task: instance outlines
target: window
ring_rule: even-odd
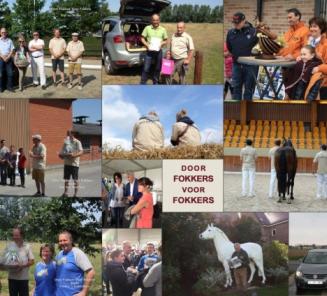
[[[272,236],[275,236],[276,234],[276,229],[272,229]]]

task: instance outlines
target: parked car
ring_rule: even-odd
[[[327,288],[327,249],[314,249],[309,251],[307,255],[304,258],[300,265],[297,269],[295,276],[296,290],[297,295],[301,294],[305,289],[320,289]]]
[[[119,17],[108,17],[102,21],[102,57],[105,70],[107,74],[114,74],[118,69],[139,66],[143,64],[144,57],[146,49],[141,42],[141,34],[145,26],[149,25],[151,20],[151,15],[160,13],[162,10],[170,4],[170,0],[121,0],[121,6],[119,12]]]

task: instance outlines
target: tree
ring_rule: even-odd
[[[11,235],[11,231],[13,227],[18,226],[22,227],[25,232],[26,239],[30,241],[56,243],[58,240],[58,234],[62,231],[67,230],[71,232],[75,242],[87,253],[91,255],[99,251],[92,245],[101,241],[101,219],[98,217],[101,212],[101,202],[97,199],[90,199],[86,200],[61,198],[53,198],[49,200],[44,200],[24,198],[18,199],[11,199],[5,204],[6,210],[0,213],[0,223],[2,234],[1,239],[9,239]],[[7,219],[7,224],[4,223]]]
[[[242,218],[238,220],[234,223],[232,236],[230,238],[232,241],[242,243],[248,242],[252,242],[259,243],[261,240],[261,231],[260,224],[256,221],[250,217],[242,216]]]
[[[110,12],[109,13],[108,3],[103,0],[57,0],[52,3],[51,8],[52,13],[64,35],[69,36],[73,32],[79,32],[83,35],[90,35],[100,30],[101,24],[102,19],[108,16]]]
[[[0,21],[1,27],[5,27],[9,32],[11,28],[11,14],[10,9],[8,4],[9,3],[3,0],[0,0]]]
[[[42,34],[44,29],[48,24],[41,23],[41,11],[45,4],[45,0],[18,0],[13,4],[12,27],[12,32],[17,34],[18,33],[23,33],[27,36],[31,36],[33,31],[38,31]]]

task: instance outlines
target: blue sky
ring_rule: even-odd
[[[209,5],[210,7],[214,7],[218,5],[222,5],[223,4],[223,0],[171,0],[171,5],[185,4],[189,4],[196,5],[194,4],[203,5]],[[118,12],[120,5],[120,0],[109,0],[109,9],[114,12]]]
[[[327,213],[290,213],[289,220],[289,245],[304,244],[308,244],[327,245]]]
[[[118,144],[126,149],[131,149],[131,138],[133,126],[139,117],[151,111],[157,112],[164,127],[165,133],[166,145],[170,143],[171,129],[176,117],[176,113],[183,108],[187,109],[189,115],[200,129],[203,141],[210,142],[222,143],[223,106],[222,93],[222,86],[209,85],[195,86],[190,85],[186,86],[138,86],[103,86],[103,143],[110,143],[110,147],[116,147]]]
[[[87,123],[88,122],[96,123],[96,121],[101,119],[101,100],[99,99],[78,99],[73,102],[73,116],[81,116],[83,115],[91,117],[87,119]]]

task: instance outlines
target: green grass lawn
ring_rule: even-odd
[[[89,293],[90,296],[98,296],[102,295],[102,270],[101,257],[101,253],[97,253],[95,257],[88,256],[96,272],[96,276]],[[7,271],[0,271],[0,279],[2,287],[0,294],[2,296],[9,295],[8,290]],[[33,253],[35,258],[35,262],[40,261],[39,253],[40,243],[31,243]],[[29,283],[30,291],[34,288],[34,266],[32,266],[29,271]],[[6,245],[6,242],[0,240],[0,253],[2,253]],[[101,245],[97,243],[96,247],[100,250],[101,249]],[[58,250],[56,247],[56,253]]]
[[[223,62],[223,24],[213,24],[205,23],[201,24],[191,23],[186,25],[186,30],[192,37],[194,42],[195,48],[203,53],[204,59],[202,79],[202,84],[223,84],[223,69],[224,71]],[[131,69],[124,69],[113,75],[108,75],[103,71],[102,80],[103,78],[103,84],[139,84],[140,80],[141,68],[133,68]],[[194,70],[194,59],[190,66],[187,76],[187,84],[193,84]],[[169,39],[176,30],[176,24],[168,23],[161,24],[167,29]]]

